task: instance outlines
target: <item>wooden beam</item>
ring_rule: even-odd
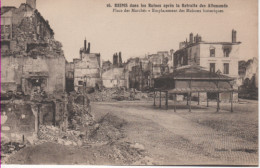
[[[219,92],[217,92],[217,112],[219,112],[220,106],[220,105],[219,102],[220,104],[219,97]]]
[[[154,102],[153,106],[156,106],[155,101],[155,96],[156,98],[155,92],[154,90]]]
[[[220,105],[219,102],[220,104],[219,99],[219,90],[217,93],[217,113],[218,111],[219,113]],[[217,89],[219,89],[219,82],[217,82]]]
[[[233,112],[233,90],[230,95],[231,103],[231,112]]]
[[[209,107],[209,103],[208,94],[206,95],[207,97],[207,107]]]
[[[200,105],[200,92],[198,92],[198,105]]]
[[[190,95],[189,100],[189,112],[191,112],[191,94],[193,93],[189,92],[189,97]],[[189,87],[191,91],[191,84],[192,80],[190,80]]]
[[[189,94],[189,112],[191,112],[191,91]]]
[[[161,90],[160,93],[160,101],[159,108],[161,108]]]
[[[166,100],[165,104],[166,106],[166,110],[168,110],[168,91],[166,91]]]
[[[177,95],[175,93],[174,104],[174,112],[176,112],[176,105],[177,99]]]

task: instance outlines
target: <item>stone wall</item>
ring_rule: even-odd
[[[1,50],[1,83],[5,86],[0,88],[2,93],[9,91],[17,91],[17,88],[24,88],[28,87],[28,80],[32,78],[32,77],[47,80],[44,89],[47,93],[52,93],[56,91],[64,92],[65,88],[65,58],[63,52],[61,43],[55,40],[53,36],[54,34],[49,24],[41,15],[38,11],[33,9],[26,4],[21,4],[20,8],[15,8],[5,13],[1,14],[1,18],[6,18],[11,20],[11,23],[5,22],[11,25],[11,38],[7,40],[2,38],[1,48],[7,46],[6,50]],[[3,10],[6,7],[2,7]],[[25,88],[23,91],[26,92]],[[16,87],[13,85],[16,84]],[[30,92],[30,88],[28,92]]]

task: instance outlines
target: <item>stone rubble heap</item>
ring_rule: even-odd
[[[40,129],[39,134],[38,136],[40,140],[44,140],[42,142],[46,141],[60,144],[65,145],[82,146],[83,140],[81,137],[82,137],[82,133],[79,131],[72,130],[62,131],[58,128],[53,126],[41,126]]]
[[[5,164],[9,157],[25,147],[27,145],[21,144],[23,143],[13,142],[8,142],[6,143],[2,141],[1,144],[1,164]]]
[[[80,95],[76,94],[74,95],[72,94],[69,98],[68,106],[69,116],[68,118],[69,122],[69,128],[74,130],[78,130],[82,128],[82,127],[86,127],[93,124],[94,120],[94,118],[91,113],[91,110],[90,101],[87,95]]]
[[[139,91],[130,90],[126,90],[123,88],[106,88],[100,91],[95,91],[95,92],[88,95],[91,101],[95,102],[99,102],[103,101],[107,102],[124,101],[122,100],[130,101],[137,100],[146,99],[150,96],[149,95],[148,93],[143,93]]]

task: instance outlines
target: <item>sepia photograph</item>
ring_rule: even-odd
[[[1,0],[1,123],[1,166],[33,165],[44,166],[66,165],[141,166],[259,166],[258,134],[258,0],[97,0]]]

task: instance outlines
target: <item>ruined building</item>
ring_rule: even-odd
[[[75,66],[73,62],[67,62],[66,60],[66,65],[65,69],[66,73],[66,92],[69,93],[73,91],[74,91],[74,71],[75,67],[73,66]]]
[[[18,92],[16,91],[22,92],[25,94],[30,94],[37,87],[48,93],[59,92],[63,92],[65,88],[65,58],[63,52],[61,43],[54,39],[54,33],[49,24],[35,8],[36,6],[36,0],[28,0],[26,4],[21,4],[19,8],[11,7],[2,7],[1,10],[1,86],[1,94],[9,91]]]
[[[102,64],[102,72],[106,72],[107,71],[113,67],[113,65],[109,60],[107,61],[103,61]]]
[[[129,76],[128,78],[128,71],[124,68],[116,68],[114,67],[110,69],[102,74],[103,87],[108,88],[121,87],[128,88],[129,84],[128,83]]]
[[[85,87],[99,87],[102,85],[101,74],[101,63],[100,54],[98,53],[90,53],[90,43],[88,43],[88,48],[87,46],[87,42],[85,38],[84,43],[84,47],[80,49],[80,59],[75,59],[73,60],[74,68],[74,89],[77,91],[83,89],[85,85]]]
[[[239,82],[239,97],[249,99],[258,99],[258,60],[255,56],[253,59],[249,59],[248,61],[241,60],[243,61],[239,61],[239,77],[240,75]]]
[[[126,68],[129,70],[129,86],[130,88],[134,88],[140,90],[145,90],[149,89],[151,85],[150,81],[151,81],[152,64],[147,57],[143,58],[134,58],[128,59]]]
[[[113,55],[113,65],[111,65],[110,61],[107,61],[103,63],[102,82],[104,87],[106,88],[123,87],[128,88],[129,84],[129,77],[128,70],[124,67],[123,66],[121,53],[120,51],[118,55],[117,53]]]
[[[241,81],[241,85],[246,84],[244,85],[248,85],[248,83],[252,83],[252,85],[256,88],[258,88],[258,60],[255,56],[253,59],[249,59],[248,61],[239,61],[239,74]]]
[[[61,43],[54,39],[54,33],[47,20],[46,21],[36,8],[36,0],[28,0],[17,8],[15,7],[1,7],[1,113],[7,120],[0,125],[2,129],[1,136],[8,136],[13,133],[21,140],[21,136],[26,137],[38,132],[40,125],[52,125],[66,128],[67,115],[66,110],[65,79],[65,58],[63,52]]]

